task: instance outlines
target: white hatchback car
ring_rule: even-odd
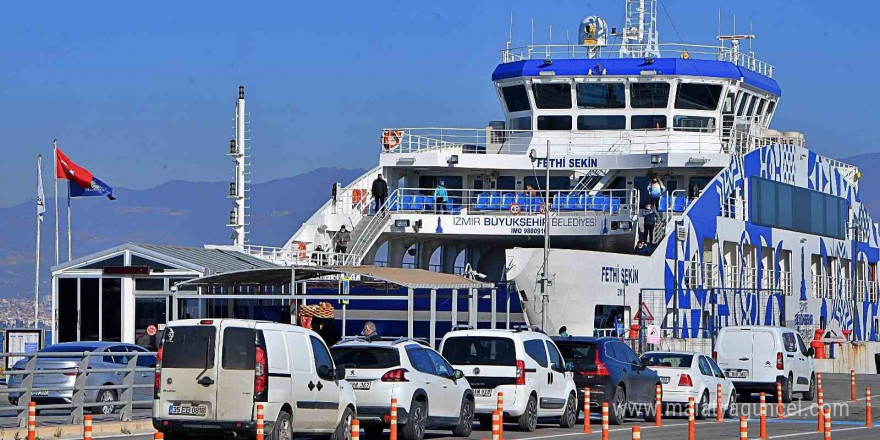
[[[336,365],[345,370],[345,377],[355,391],[359,421],[369,439],[379,439],[390,421],[390,398],[396,398],[398,403],[398,424],[402,426],[403,437],[409,440],[422,440],[426,429],[451,429],[455,436],[468,437],[472,432],[474,413],[474,397],[469,384],[460,370],[454,370],[441,355],[420,341],[406,338],[372,341],[359,338],[340,342],[330,349]]]
[[[641,357],[643,364],[658,374],[662,384],[662,402],[667,408],[673,407],[680,412],[686,411],[689,398],[693,397],[695,401],[695,418],[702,419],[717,409],[717,388],[720,383],[722,390],[722,412],[726,417],[735,404],[736,392],[734,385],[723,373],[717,364],[708,356],[695,352],[665,352],[655,351],[644,353]]]
[[[462,370],[473,388],[476,402],[476,414],[484,429],[490,427],[492,411],[496,410],[498,392],[504,392],[504,418],[516,419],[521,430],[532,431],[536,428],[538,418],[549,417],[559,417],[561,427],[571,428],[575,425],[578,413],[577,394],[570,367],[566,364],[554,342],[543,332],[526,329],[509,330],[491,329],[455,330],[446,334],[441,343],[441,353],[454,367]]]

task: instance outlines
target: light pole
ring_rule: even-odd
[[[545,224],[544,229],[543,265],[539,280],[542,306],[541,311],[541,330],[546,331],[546,325],[547,305],[549,301],[547,288],[550,283],[549,278],[548,266],[549,262],[550,236],[550,166],[549,162],[550,154],[550,141],[547,139],[546,148],[546,156],[543,158],[546,170],[545,179],[545,194],[543,207]],[[532,149],[529,155],[532,163],[542,158],[537,157],[536,150]]]

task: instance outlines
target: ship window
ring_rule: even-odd
[[[616,115],[602,116],[599,115],[595,116],[579,116],[577,120],[577,130],[622,130],[626,128],[626,117]]]
[[[546,115],[544,116],[538,116],[537,123],[538,130],[555,131],[572,130],[572,116],[552,116]]]
[[[675,103],[675,108],[680,109],[703,110],[716,110],[718,107],[722,86],[715,84],[687,83],[678,84]]]
[[[714,117],[683,116],[679,115],[673,117],[673,126],[675,131],[691,131],[707,133],[714,133],[716,125]]]
[[[509,130],[532,130],[532,119],[529,115],[528,117],[510,118],[510,124]]]
[[[501,190],[515,190],[515,182],[516,180],[514,176],[499,176],[496,181],[496,189]]]
[[[772,115],[775,109],[776,102],[774,101],[770,101],[767,107],[766,113],[768,121]]]
[[[757,103],[759,101],[759,97],[753,96],[749,103],[748,110],[746,114],[747,117],[751,117],[755,115],[754,111]]]
[[[761,99],[758,105],[756,113],[756,116],[762,116],[763,114],[764,108],[767,102],[767,100],[763,99]]]
[[[764,226],[791,230],[815,235],[841,239],[845,237],[845,221],[848,207],[845,199],[805,188],[785,184],[755,177],[749,178],[750,208],[750,218],[753,223]],[[810,215],[794,215],[808,212]]]
[[[630,86],[630,102],[632,108],[667,108],[668,102],[670,87],[669,83],[632,83]]]
[[[536,107],[540,109],[569,109],[572,107],[571,94],[571,86],[567,83],[549,83],[547,84],[533,84],[533,90],[535,97]]]
[[[530,106],[525,85],[519,84],[505,87],[502,87],[502,94],[509,112],[515,112],[519,111],[530,110]]]
[[[746,106],[747,102],[749,99],[751,95],[747,94],[742,94],[742,96],[740,99],[738,108],[737,112],[737,116],[743,116]]]
[[[665,115],[637,115],[631,117],[631,129],[635,130],[656,129],[665,129],[667,126],[667,119]]]
[[[579,108],[594,109],[625,108],[625,87],[623,83],[579,83],[577,86],[577,104]]]

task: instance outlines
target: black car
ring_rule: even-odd
[[[573,365],[574,379],[580,396],[579,403],[583,410],[583,394],[586,387],[590,387],[590,411],[600,411],[602,403],[609,402],[609,421],[613,424],[622,424],[627,414],[634,415],[642,409],[646,420],[653,420],[653,408],[656,386],[661,384],[659,377],[655,372],[646,368],[632,349],[619,339],[611,337],[569,337],[553,337],[564,359]]]

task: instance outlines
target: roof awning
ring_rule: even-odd
[[[286,284],[290,283],[292,274],[297,282],[307,281],[329,275],[344,275],[364,277],[377,281],[383,281],[403,287],[415,289],[469,289],[494,288],[494,284],[476,281],[457,275],[432,272],[420,269],[412,269],[370,266],[294,266],[282,268],[271,268],[253,269],[229,272],[191,280],[177,284],[178,288],[185,285],[197,286],[218,285],[241,285]]]

